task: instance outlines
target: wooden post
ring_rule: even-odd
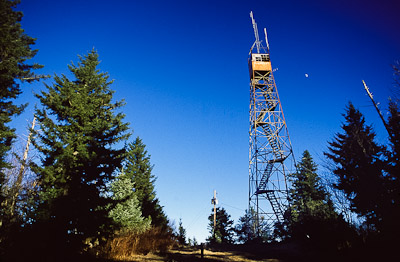
[[[214,221],[213,235],[213,239],[215,240],[216,223],[216,206],[218,203],[218,201],[216,197],[216,190],[214,190],[214,196],[211,201],[211,202],[214,206],[214,217],[213,221],[214,219],[213,223]]]

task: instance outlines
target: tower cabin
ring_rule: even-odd
[[[251,53],[250,57],[249,58],[249,62],[250,78],[252,79],[254,75],[265,75],[269,74],[272,70],[269,54],[267,53]]]

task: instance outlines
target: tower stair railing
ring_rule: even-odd
[[[268,200],[270,201],[271,205],[272,208],[277,218],[278,222],[280,222],[284,220],[284,217],[283,212],[279,203],[273,190],[266,190],[266,193],[265,191]]]
[[[274,111],[278,103],[277,104],[277,100],[272,98],[273,97],[272,94],[273,87],[266,84],[256,84],[256,88],[260,90],[261,90],[266,102],[267,102],[268,108],[265,112],[264,114],[265,116],[266,111],[272,112],[273,111]]]
[[[282,157],[281,150],[278,139],[276,134],[272,133],[272,132],[269,125],[263,125],[262,128],[273,151],[273,153],[276,158],[280,158]]]
[[[266,187],[269,179],[272,173],[274,164],[277,163],[281,163],[288,157],[284,157],[284,158],[275,159],[273,160],[269,160],[266,167],[260,180],[256,191],[255,194],[260,194],[265,193],[270,190],[266,190]]]

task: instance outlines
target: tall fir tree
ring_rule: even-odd
[[[395,89],[393,90],[395,101],[396,99],[398,103],[400,100],[400,60],[397,60],[395,64],[392,65],[392,67],[394,75]]]
[[[208,228],[211,235],[207,240],[211,243],[233,243],[233,237],[234,229],[233,227],[234,221],[230,219],[231,216],[229,215],[223,207],[217,207],[216,210],[216,226],[214,229],[214,209],[212,209],[212,213],[210,214],[208,218],[209,222]]]
[[[255,217],[256,215],[254,209],[249,209],[251,210],[245,210],[245,214],[243,216],[239,217],[239,219],[234,229],[237,239],[238,243],[248,243],[254,241],[257,237],[256,232]],[[266,232],[266,230],[261,230],[262,232]]]
[[[344,233],[346,223],[342,217],[336,213],[333,203],[329,195],[323,186],[317,172],[317,166],[313,160],[310,153],[306,149],[303,153],[301,161],[297,165],[297,173],[291,175],[292,187],[289,193],[289,200],[291,216],[286,221],[288,226],[287,230],[291,238],[302,240],[309,239],[314,243],[321,243],[328,242],[334,246],[339,244],[339,236],[338,232]]]
[[[400,219],[400,112],[398,102],[393,100],[389,102],[389,116],[388,120],[389,138],[389,149],[387,153],[387,157],[386,174],[384,184],[386,189],[384,197],[386,199],[384,209],[383,207],[384,216],[382,220],[384,234],[388,241],[397,238],[400,234],[400,228],[397,223]]]
[[[345,123],[342,125],[343,133],[336,134],[334,140],[329,143],[329,152],[324,153],[335,165],[333,172],[339,180],[335,186],[340,190],[344,191],[350,201],[352,210],[361,216],[365,217],[368,225],[378,228],[381,223],[384,206],[383,201],[385,192],[383,175],[384,163],[382,159],[384,148],[375,142],[375,134],[371,126],[366,126],[364,118],[360,111],[355,108],[351,102],[346,108]]]
[[[111,187],[111,191],[113,195],[113,199],[119,202],[110,210],[110,216],[114,221],[118,228],[120,232],[124,233],[127,232],[141,233],[145,231],[150,228],[151,220],[150,218],[144,218],[142,215],[140,204],[138,200],[134,191],[134,184],[128,176],[123,172],[121,172],[116,179],[112,182]]]
[[[396,188],[400,188],[400,143],[400,112],[399,108],[398,103],[394,101],[390,101],[389,106],[389,119],[388,117],[389,136],[390,154],[388,158],[389,162],[389,168],[388,172],[397,185]]]
[[[331,200],[330,195],[322,184],[317,172],[317,167],[310,154],[307,150],[303,152],[301,161],[297,163],[297,172],[289,176],[291,183],[291,188],[289,191],[289,207],[286,211],[283,221],[276,223],[275,232],[275,238],[285,240],[289,240],[294,243],[298,243],[302,254],[302,259],[312,261],[333,261],[340,260],[340,256],[347,252],[349,243],[354,240],[355,232],[351,226],[344,220],[343,216],[337,213]]]
[[[179,223],[177,235],[178,242],[182,245],[186,245],[186,229],[183,227],[182,220],[181,218],[179,221]],[[189,238],[189,245],[191,244]]]
[[[37,133],[33,143],[42,156],[42,164],[32,167],[38,176],[41,191],[39,197],[37,224],[44,226],[44,232],[49,232],[52,243],[69,246],[75,250],[81,249],[83,240],[99,238],[112,230],[112,221],[108,214],[107,206],[113,201],[107,195],[107,187],[122,162],[126,152],[125,148],[116,146],[129,138],[128,124],[123,121],[124,115],[117,111],[123,105],[123,101],[113,102],[113,91],[110,87],[112,83],[107,73],[100,72],[98,68],[99,62],[97,53],[93,50],[85,56],[80,58],[78,65],[70,64],[69,69],[76,79],[70,80],[64,75],[54,77],[54,82],[52,86],[46,85],[47,90],[35,95],[40,99],[43,108],[35,110],[41,131]]]
[[[395,242],[395,240],[400,234],[400,228],[397,223],[400,219],[400,109],[399,105],[400,101],[400,65],[398,61],[393,67],[395,84],[394,94],[394,98],[389,100],[389,115],[387,123],[389,134],[389,147],[387,159],[387,174],[386,178],[387,190],[387,199],[388,197],[387,205],[385,209],[385,217],[383,221],[385,225],[385,238],[389,241]]]
[[[44,67],[34,63],[28,65],[27,60],[32,59],[38,51],[31,48],[35,43],[35,39],[27,35],[22,28],[20,23],[23,16],[22,12],[14,10],[20,1],[4,0],[0,0],[0,189],[4,184],[5,180],[4,168],[9,166],[6,160],[6,156],[11,147],[14,138],[16,137],[14,128],[12,128],[7,124],[12,121],[12,117],[20,114],[27,105],[16,105],[13,100],[17,98],[22,92],[20,85],[24,82],[31,82],[40,78],[33,73],[34,68],[35,70]],[[0,204],[4,200],[0,190]],[[4,215],[0,208],[0,216]]]
[[[393,90],[394,94],[394,98],[389,100],[389,116],[387,121],[389,130],[389,148],[390,148],[388,156],[388,172],[390,179],[392,182],[392,188],[393,202],[395,206],[400,206],[400,141],[400,106],[399,108],[400,100],[400,64],[398,60],[396,64],[392,65],[394,73],[395,89]]]
[[[150,157],[141,139],[138,136],[133,142],[129,143],[127,149],[128,151],[124,166],[124,171],[134,184],[136,195],[141,205],[141,210],[144,217],[150,217],[152,225],[156,227],[159,227],[165,230],[169,230],[168,220],[158,199],[156,196],[155,188],[154,184],[156,179],[152,172],[152,166],[150,162]]]

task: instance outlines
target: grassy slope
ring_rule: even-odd
[[[204,255],[202,260],[201,255],[201,249],[198,247],[192,247],[178,248],[170,250],[165,254],[161,255],[150,254],[133,256],[122,261],[157,261],[180,262],[223,262],[251,262],[255,261],[272,262],[287,262],[294,261],[293,258],[297,257],[295,261],[299,261],[294,248],[292,246],[288,247],[282,247],[282,245],[256,246],[257,245],[247,246],[236,245],[232,246],[228,246],[208,247],[204,249]]]

